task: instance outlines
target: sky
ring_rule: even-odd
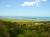
[[[0,16],[35,16],[46,17],[50,17],[50,0],[0,0]]]

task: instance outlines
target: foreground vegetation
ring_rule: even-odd
[[[38,22],[32,22],[34,21],[30,22],[14,22],[2,20],[0,20],[0,37],[50,37],[50,21],[38,21],[40,22],[36,21]]]

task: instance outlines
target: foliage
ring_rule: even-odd
[[[20,24],[20,22],[18,23],[18,22],[4,21],[4,20],[0,20],[0,37],[48,37],[49,36],[50,37],[49,33],[50,34],[50,22],[45,21],[45,22],[41,22],[41,24],[39,23],[39,24],[34,24],[34,21],[33,24],[27,25],[28,23],[25,23],[25,24]],[[23,21],[22,23],[24,23]],[[46,23],[45,23],[46,22]],[[32,25],[32,26],[31,26]]]

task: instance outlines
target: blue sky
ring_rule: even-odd
[[[46,17],[50,17],[50,0],[0,0],[0,16],[39,16]]]

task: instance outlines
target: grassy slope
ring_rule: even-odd
[[[17,22],[38,22],[42,21],[46,22],[48,20],[40,20],[34,19],[36,20],[32,19],[33,20],[25,19],[21,19],[9,18],[0,18],[2,20],[6,21]]]
[[[32,22],[32,20],[31,20],[19,19],[7,18],[2,18],[1,20],[7,21],[16,22]]]

